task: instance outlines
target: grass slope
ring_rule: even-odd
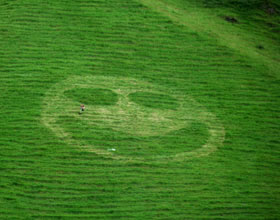
[[[228,14],[237,15],[234,11],[224,8],[210,10],[190,1],[149,0],[127,1],[120,0],[70,1],[15,0],[0,2],[0,103],[2,107],[0,114],[0,218],[5,219],[99,219],[234,219],[276,219],[280,217],[279,206],[279,126],[279,39],[272,38],[254,26],[255,22],[247,18],[238,26],[226,22],[220,17]],[[104,126],[98,122],[96,126],[78,117],[79,102],[83,101],[89,105],[82,117],[90,117],[92,106],[114,107],[121,97],[116,88],[100,88],[92,82],[86,87],[82,80],[73,80],[62,96],[48,101],[55,113],[48,118],[70,136],[58,135],[42,123],[42,116],[48,104],[45,100],[49,91],[53,91],[66,80],[102,76],[110,80],[121,77],[147,83],[146,91],[130,92],[130,103],[136,103],[134,110],[145,108],[146,113],[165,111],[168,116],[177,113],[180,105],[173,94],[178,93],[191,97],[196,101],[198,110],[191,107],[181,117],[195,116],[201,112],[206,111],[222,124],[225,131],[223,145],[209,155],[178,160],[154,161],[149,156],[174,154],[199,148],[208,140],[210,129],[206,122],[197,118],[188,126],[162,134],[158,134],[154,123],[135,118],[133,123],[129,123],[135,115],[129,112],[116,122],[127,122],[117,126],[117,131],[111,128],[114,121],[108,117],[104,119]],[[115,159],[81,147],[97,145],[98,149],[117,148]],[[122,160],[123,156],[134,158],[139,156],[147,160]],[[157,135],[152,136],[140,135],[145,129]],[[256,46],[261,42],[265,49],[260,51]],[[133,83],[124,88],[133,91]],[[147,91],[150,84],[156,91]],[[182,125],[174,122],[174,127]],[[168,88],[167,92],[160,88]]]

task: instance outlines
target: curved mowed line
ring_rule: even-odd
[[[119,94],[120,98],[115,106],[106,108],[102,107],[90,106],[87,111],[82,120],[86,121],[91,126],[95,126],[96,121],[101,121],[98,123],[104,123],[105,127],[111,128],[132,134],[138,136],[149,136],[164,135],[169,132],[187,127],[190,120],[197,120],[205,124],[208,128],[210,136],[205,144],[199,148],[195,150],[168,155],[152,156],[153,161],[182,160],[193,159],[191,158],[206,156],[215,151],[222,145],[225,137],[225,131],[223,126],[215,116],[194,100],[189,96],[178,92],[172,89],[154,85],[143,81],[130,78],[101,76],[72,76],[67,79],[54,85],[45,95],[41,120],[43,124],[54,132],[57,137],[61,138],[70,145],[76,146],[105,157],[127,161],[147,161],[142,157],[133,157],[121,156],[105,150],[99,149],[95,146],[84,144],[73,139],[69,133],[57,123],[58,117],[63,116],[70,116],[76,118],[82,118],[77,114],[77,110],[80,103],[67,99],[64,95],[64,91],[76,88],[97,88],[110,89]],[[181,102],[179,109],[175,111],[169,110],[162,111],[158,109],[146,112],[146,108],[141,109],[138,105],[134,104],[128,100],[128,94],[139,91],[159,92],[169,94]],[[136,116],[138,124],[136,127],[133,120]],[[90,123],[93,118],[95,123]],[[158,121],[153,120],[154,117]]]

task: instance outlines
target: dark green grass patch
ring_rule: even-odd
[[[107,89],[103,89],[85,88],[75,88],[77,89],[68,90],[63,93],[69,98],[72,99],[81,103],[93,105],[115,105],[118,100],[118,95],[111,90]]]
[[[168,95],[152,93],[148,92],[137,92],[129,94],[129,98],[136,103],[147,107],[158,109],[170,109],[174,110],[178,107],[180,103],[174,98]]]

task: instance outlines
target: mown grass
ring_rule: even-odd
[[[181,1],[124,1],[114,0],[80,1],[51,1],[25,0],[21,1],[2,1],[0,7],[0,103],[2,107],[0,111],[0,218],[5,219],[65,219],[69,218],[82,219],[108,219],[112,218],[135,219],[275,219],[279,218],[279,79],[279,42],[261,31],[256,32],[256,26],[246,25],[255,23],[248,19],[238,26],[230,24],[221,19],[221,14],[234,13],[226,7],[219,11],[206,9],[189,2],[183,5]],[[130,77],[168,88],[193,97],[200,105],[218,118],[224,126],[226,134],[223,146],[208,156],[184,161],[168,160],[164,162],[126,161],[103,157],[70,144],[43,125],[41,119],[45,94],[54,85],[74,75],[85,76]],[[70,132],[75,140],[82,142],[97,142],[105,149],[118,146],[117,151],[123,147],[125,155],[147,157],[149,152],[165,155],[200,147],[205,142],[209,134],[204,122],[197,121],[186,129],[174,131],[165,136],[136,138],[123,133],[114,134],[110,129],[90,128],[81,121],[67,116],[59,118],[57,123]],[[104,90],[92,91],[101,94],[98,104],[108,104],[116,101],[114,94]],[[143,98],[147,95],[148,106],[154,104],[159,95],[137,93],[132,96],[141,104],[147,104]],[[161,108],[175,104],[164,94]],[[79,99],[85,91],[70,91],[68,96]],[[84,95],[81,101],[90,102],[93,97]],[[264,50],[255,47],[261,42]],[[121,142],[120,137],[128,139]],[[130,151],[131,145],[135,151]]]

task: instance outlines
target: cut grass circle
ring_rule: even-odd
[[[222,145],[225,135],[224,128],[217,118],[189,96],[179,91],[132,78],[100,76],[73,76],[55,85],[55,86],[46,93],[42,118],[42,123],[53,131],[56,135],[67,143],[104,156],[116,159],[135,161],[151,161],[184,160],[196,157],[208,155]],[[81,100],[88,105],[83,115],[77,115]],[[115,153],[107,150],[112,148],[116,149]]]

